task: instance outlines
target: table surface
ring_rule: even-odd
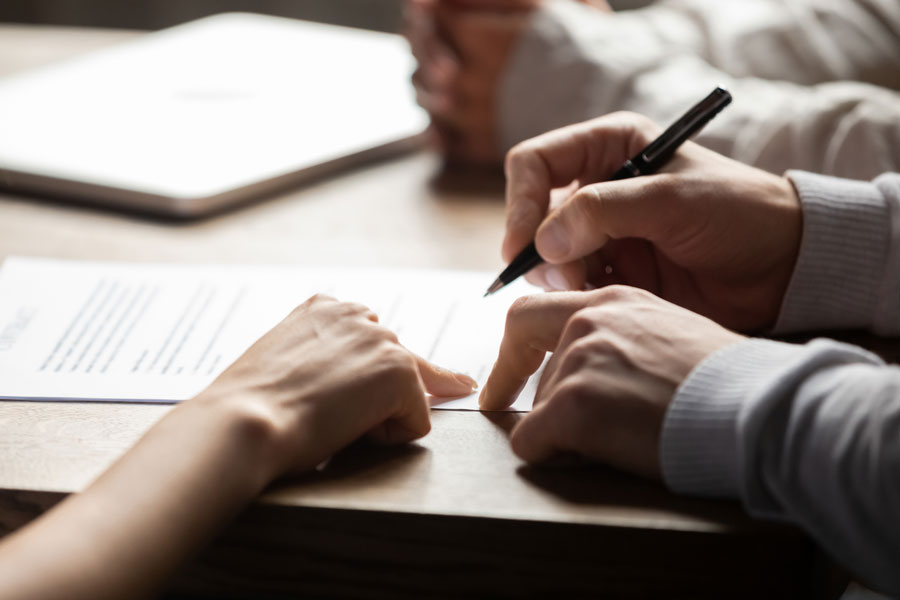
[[[340,597],[507,596],[547,591],[594,595],[616,589],[635,594],[664,589],[668,595],[713,596],[726,580],[743,594],[811,594],[818,558],[808,541],[792,529],[750,521],[736,503],[692,500],[673,496],[659,486],[596,466],[551,470],[524,466],[510,451],[507,435],[517,415],[434,411],[432,433],[417,444],[394,450],[359,445],[338,456],[326,470],[300,480],[278,483],[172,582],[173,589],[202,593],[224,589],[236,594],[262,589],[273,594],[302,593]],[[203,221],[174,222],[0,193],[0,258],[12,255],[169,262],[409,266],[497,271],[503,222],[502,180],[494,173],[448,172],[436,156],[422,151],[352,170]],[[84,488],[169,408],[160,406],[4,402],[0,406],[0,534],[22,525],[65,495]],[[136,32],[0,25],[0,77],[135,37]]]

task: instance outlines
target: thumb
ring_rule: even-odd
[[[673,220],[681,216],[680,205],[676,198],[673,175],[663,174],[589,185],[580,189],[546,218],[537,230],[535,241],[538,252],[547,262],[558,264],[581,259],[604,246],[609,239],[638,238],[658,244],[666,233],[673,230]]]
[[[555,349],[560,335],[572,314],[591,304],[595,297],[589,293],[579,292],[557,292],[518,298],[508,311],[504,334],[496,361],[481,394],[479,401],[482,410],[501,410],[511,405],[531,375],[539,369],[547,352]]]

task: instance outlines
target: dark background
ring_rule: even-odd
[[[324,22],[388,31],[399,31],[402,0],[0,0],[0,21],[30,23],[146,29],[157,29],[216,13],[234,11],[248,11],[301,18]],[[612,4],[620,8],[647,3],[652,0],[613,0]]]
[[[395,32],[399,28],[402,0],[0,0],[0,21],[28,23],[46,23],[67,25],[157,29],[216,13],[234,11],[258,12]]]

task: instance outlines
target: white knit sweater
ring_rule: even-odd
[[[736,100],[699,135],[698,142],[722,153],[779,174],[791,168],[847,177],[870,178],[887,171],[900,171],[900,81],[900,3],[896,0],[662,0],[647,8],[608,15],[570,0],[549,0],[534,15],[531,24],[520,39],[502,77],[496,109],[504,150],[524,139],[555,128],[618,110],[632,110],[646,114],[665,126],[718,85],[729,88]]]

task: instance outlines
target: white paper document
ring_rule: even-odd
[[[509,304],[518,296],[536,291],[521,281],[491,297],[481,298],[493,274],[451,271],[250,266],[205,266],[51,260],[15,257],[7,259],[0,270],[0,399],[59,401],[177,402],[192,397],[206,386],[257,339],[315,292],[368,305],[408,348],[439,365],[468,374],[483,385],[496,358]],[[477,410],[477,394],[455,400],[432,399],[434,408]],[[535,376],[511,409],[522,411],[531,410]]]

